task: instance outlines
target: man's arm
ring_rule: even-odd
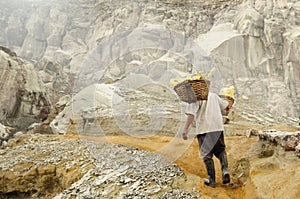
[[[228,102],[227,100],[223,99],[218,96],[218,99],[221,111],[222,110],[227,110],[228,108],[229,103]]]
[[[190,126],[194,120],[194,116],[191,114],[187,114],[187,118],[184,128],[182,135],[182,138],[185,140],[187,140],[188,130]]]

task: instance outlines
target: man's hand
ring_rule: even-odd
[[[182,138],[185,140],[189,139],[188,138],[188,132],[189,131],[185,130],[184,131],[182,134]]]

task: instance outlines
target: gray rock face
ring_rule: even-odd
[[[9,47],[22,57],[34,62],[43,81],[49,89],[49,93],[54,101],[58,100],[61,95],[70,94],[72,90],[78,91],[91,84],[110,81],[114,82],[119,80],[132,71],[149,75],[153,80],[158,80],[172,69],[178,69],[186,73],[202,70],[206,71],[211,66],[211,62],[207,63],[198,62],[199,51],[195,50],[195,45],[200,45],[213,60],[222,75],[215,77],[228,85],[235,85],[237,92],[237,97],[244,95],[255,100],[265,103],[272,113],[277,113],[287,116],[298,117],[300,109],[299,104],[299,83],[300,72],[299,57],[299,21],[300,16],[299,3],[292,0],[282,1],[273,0],[229,1],[218,0],[210,1],[194,0],[184,4],[174,0],[160,1],[144,1],[140,2],[126,1],[119,2],[100,0],[81,1],[55,0],[47,3],[40,1],[13,0],[8,2],[1,1],[0,28],[4,30],[0,37],[0,44]],[[136,34],[136,28],[149,28]],[[202,46],[204,39],[208,45]],[[233,25],[230,31],[228,24]],[[195,41],[193,45],[188,39]]]
[[[88,134],[96,136],[102,136],[119,133],[124,133],[135,136],[143,136],[156,134],[160,132],[166,135],[176,135],[182,126],[181,118],[184,114],[180,107],[185,105],[181,104],[174,92],[156,84],[151,83],[146,80],[146,76],[141,76],[145,79],[140,81],[148,82],[142,86],[137,90],[128,88],[130,81],[125,81],[121,84],[125,87],[118,87],[118,85],[106,84],[98,84],[92,85],[84,89],[74,96],[71,102],[67,104],[63,111],[52,121],[50,125],[54,133],[64,134],[67,133],[73,133]],[[73,124],[75,128],[74,132],[68,132],[70,124]],[[139,81],[137,78],[134,80]]]
[[[7,144],[7,142],[10,136],[10,131],[7,129],[8,128],[0,123],[0,148],[2,145],[4,148]]]
[[[47,116],[50,106],[50,102],[45,88],[41,82],[32,64],[28,62],[17,57],[14,53],[7,49],[1,47],[0,54],[0,63],[1,69],[0,73],[1,77],[0,86],[1,88],[0,107],[1,105],[0,120],[3,124],[13,127],[16,130],[25,130],[31,124],[38,121],[44,120]]]

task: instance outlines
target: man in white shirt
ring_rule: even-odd
[[[222,115],[225,111],[228,105],[227,101],[220,98],[217,94],[209,92],[207,100],[202,100],[194,103],[188,104],[186,111],[187,118],[185,126],[182,135],[183,139],[187,140],[188,130],[190,126],[194,120],[196,124],[196,129],[197,137],[200,149],[201,155],[206,166],[207,171],[208,175],[208,179],[204,179],[204,183],[209,186],[216,187],[214,162],[212,158],[214,154],[220,161],[222,168],[222,180],[224,185],[230,182],[230,176],[228,168],[227,157],[225,149],[224,134],[223,135],[224,128]]]

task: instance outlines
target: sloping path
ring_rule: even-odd
[[[187,178],[185,182],[182,182],[181,186],[185,189],[193,189],[200,190],[204,197],[211,198],[223,198],[239,199],[244,198],[245,193],[244,191],[244,183],[246,179],[241,180],[241,179],[236,178],[243,173],[246,173],[248,168],[244,168],[240,169],[238,165],[243,163],[241,160],[245,159],[248,151],[253,143],[257,142],[257,138],[250,139],[243,137],[227,137],[226,139],[228,155],[229,166],[232,171],[232,184],[228,185],[223,185],[221,182],[221,177],[220,164],[216,158],[215,161],[217,186],[215,189],[205,186],[201,179],[207,176],[205,166],[199,156],[198,142],[194,139],[189,147],[183,154],[183,155],[174,162],[185,171]],[[173,140],[173,137],[161,136],[155,136],[147,138],[140,138],[128,136],[111,136],[106,138],[111,142],[117,144],[122,144],[136,147],[141,149],[157,153],[161,152],[159,149]],[[177,153],[181,145],[184,145],[184,141],[178,138],[178,148],[174,148],[173,153]],[[168,158],[172,153],[168,154],[160,154]]]

